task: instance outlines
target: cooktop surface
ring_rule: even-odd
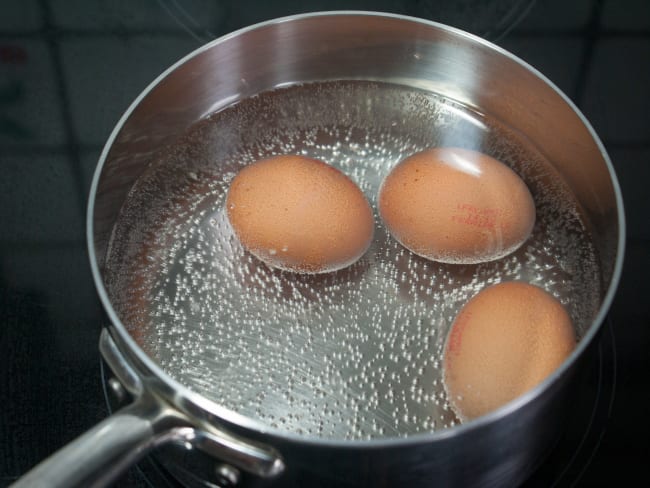
[[[283,1],[165,0],[138,2],[98,0],[6,0],[0,1],[0,406],[0,486],[7,486],[44,458],[109,415],[97,345],[100,331],[107,322],[93,285],[85,242],[85,214],[91,178],[102,148],[114,125],[135,97],[168,66],[210,40],[256,22],[295,13],[337,9],[385,11],[421,17],[452,25],[485,37],[527,61],[557,84],[583,111],[603,141],[613,161],[625,200],[628,234],[623,277],[594,358],[584,372],[562,436],[550,457],[544,460],[525,486],[606,486],[622,483],[635,486],[650,484],[647,449],[643,444],[650,436],[646,412],[650,399],[650,309],[646,284],[650,269],[650,200],[646,189],[650,174],[650,5],[646,0],[559,0],[474,2],[470,0]],[[176,480],[148,458],[115,482],[120,487],[178,486]]]

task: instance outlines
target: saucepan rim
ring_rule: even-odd
[[[616,292],[622,271],[625,241],[625,222],[621,190],[609,157],[601,141],[588,121],[575,105],[561,90],[539,71],[507,51],[479,37],[458,29],[432,21],[403,15],[379,12],[346,10],[305,13],[283,17],[255,24],[238,30],[216,39],[190,53],[164,71],[143,90],[118,121],[103,149],[91,184],[87,214],[87,243],[92,274],[101,302],[112,324],[111,330],[119,334],[119,344],[128,349],[138,362],[175,394],[171,402],[180,400],[224,421],[261,434],[268,434],[291,442],[338,448],[372,448],[395,447],[433,442],[455,436],[462,436],[495,422],[522,408],[539,396],[568,371],[589,346],[601,328]],[[540,384],[523,395],[485,416],[442,430],[425,433],[412,434],[406,437],[363,440],[326,439],[298,434],[267,426],[256,420],[242,415],[200,395],[171,377],[150,357],[140,348],[122,323],[112,305],[103,282],[95,250],[94,221],[95,200],[104,165],[115,140],[132,113],[149,93],[168,76],[187,61],[219,44],[260,28],[307,19],[333,16],[364,16],[410,22],[420,25],[449,32],[497,52],[522,66],[553,89],[578,116],[590,134],[605,161],[614,191],[617,209],[618,236],[615,261],[609,286],[602,299],[598,313],[570,357],[555,371]]]

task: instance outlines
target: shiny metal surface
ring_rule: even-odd
[[[569,392],[571,374],[587,354],[614,293],[620,272],[625,233],[621,198],[608,158],[593,131],[568,100],[533,70],[496,47],[455,30],[430,23],[392,16],[345,13],[326,15],[309,15],[263,24],[212,43],[168,71],[139,98],[119,124],[106,147],[93,184],[89,214],[89,241],[93,269],[101,297],[114,324],[113,332],[120,348],[129,356],[147,388],[151,388],[198,424],[218,424],[237,434],[272,444],[287,462],[287,472],[277,481],[319,479],[334,485],[377,483],[425,486],[434,478],[442,484],[493,486],[520,481],[538,461],[561,421],[562,401]],[[116,314],[105,290],[105,257],[111,233],[128,192],[156,153],[203,116],[233,102],[281,85],[338,79],[388,82],[440,94],[496,119],[530,139],[570,189],[589,228],[600,263],[602,300],[573,356],[542,385],[494,413],[470,423],[437,432],[415,434],[405,439],[361,441],[319,440],[290,433],[263,424],[196,393],[166,373],[135,342]]]
[[[116,378],[112,377],[107,382],[108,387],[110,390],[113,396],[118,403],[124,403],[127,399],[127,394],[124,388],[121,384]]]
[[[241,478],[240,472],[236,469],[226,464],[218,464],[215,468],[215,472],[219,480],[219,484],[225,488],[236,486],[239,482]]]
[[[284,463],[280,455],[272,448],[263,444],[248,442],[214,426],[205,425],[205,431],[191,426],[189,420],[176,412],[172,407],[148,390],[143,389],[142,384],[132,366],[121,352],[107,330],[103,330],[99,347],[102,356],[122,387],[135,397],[135,403],[145,403],[152,406],[149,413],[145,411],[144,420],[153,420],[160,417],[156,424],[155,436],[148,447],[159,447],[166,444],[176,444],[183,450],[190,448],[199,450],[214,458],[226,461],[238,467],[263,478],[276,476],[284,470]],[[158,411],[165,414],[151,414]],[[98,464],[97,468],[103,467]]]

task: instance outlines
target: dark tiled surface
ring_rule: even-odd
[[[40,7],[38,0],[23,0],[20,9],[16,8],[3,8],[0,17],[0,33],[9,33],[29,31],[34,31],[40,29],[43,24],[43,13]]]
[[[84,245],[75,243],[71,244],[32,245],[17,247],[3,247],[1,266],[3,274],[4,285],[13,290],[37,290],[41,296],[40,305],[46,308],[57,327],[52,333],[60,340],[54,345],[65,354],[64,361],[76,358],[97,359],[95,344],[100,324],[97,319],[99,310],[95,291],[91,286],[72,290],[62,285],[83,279],[90,280],[90,271]],[[92,339],[91,343],[93,347],[88,347],[87,339]],[[76,346],[85,346],[79,350]],[[85,335],[81,339],[78,334]],[[87,337],[84,331],[89,332]]]
[[[617,354],[615,400],[600,443],[593,443],[594,459],[576,467],[560,486],[579,486],[648,485],[647,456],[630,437],[650,438],[645,410],[649,401],[650,337],[647,277],[650,273],[650,198],[646,189],[650,176],[650,14],[647,0],[538,0],[523,21],[503,37],[507,26],[485,27],[484,7],[467,10],[468,0],[440,2],[397,0],[337,2],[188,1],[164,0],[146,2],[59,0],[35,0],[0,4],[0,405],[0,486],[4,486],[41,459],[106,416],[98,365],[97,338],[104,319],[93,288],[83,236],[86,198],[100,150],[116,121],[142,89],[173,62],[211,38],[255,21],[298,12],[338,8],[361,8],[417,15],[476,29],[526,60],[550,78],[578,104],[597,129],[611,155],[623,189],[628,221],[629,238],[623,280],[610,314]],[[529,2],[504,2],[499,19],[514,18],[526,11]],[[132,470],[116,485],[130,488],[147,486],[138,470]],[[538,479],[529,486],[549,486]]]
[[[612,29],[617,29],[622,31],[637,30],[646,30],[650,29],[650,2],[643,0],[605,0],[603,3],[603,9],[602,24],[605,28]]]
[[[179,2],[170,0],[135,2],[127,0],[98,0],[90,2],[85,0],[48,0],[52,12],[53,24],[59,28],[77,31],[117,32],[124,33],[136,31],[175,31],[179,34],[185,34],[178,28],[187,25],[199,29],[212,29],[221,25],[228,2],[224,0],[196,0],[189,2]]]
[[[623,195],[628,227],[628,235],[630,239],[638,239],[650,242],[650,196],[647,190],[648,182],[647,178],[650,164],[650,147],[633,147],[614,148],[610,149],[610,155],[617,170],[617,174]]]
[[[650,137],[650,98],[647,94],[650,83],[650,37],[633,36],[629,38],[606,38],[598,40],[595,44],[592,63],[589,68],[585,92],[581,100],[583,108],[588,115],[599,134],[606,142],[619,143],[647,142]]]
[[[48,43],[40,39],[23,39],[4,36],[0,38],[0,147],[7,145],[30,146],[36,144],[58,145],[64,142],[64,125],[58,91],[54,89],[53,82],[56,78],[55,68]]]
[[[555,37],[541,38],[534,36],[521,35],[517,37],[507,37],[497,43],[501,46],[523,59],[535,68],[539,70],[565,93],[569,95],[575,93],[578,78],[580,70],[580,64],[585,48],[585,41],[579,38],[561,38]]]
[[[576,30],[584,28],[587,24],[592,13],[595,2],[592,0],[574,0],[570,1],[558,0],[537,0],[528,15],[517,25],[516,30],[527,31],[536,31],[542,33],[552,33],[557,31]]]
[[[643,420],[647,415],[647,406],[650,401],[650,391],[648,377],[650,370],[650,314],[648,310],[648,288],[646,284],[650,273],[650,240],[630,238],[626,250],[626,260],[623,277],[610,314],[615,327],[617,358],[617,375],[616,392],[612,410],[602,442],[583,480],[586,486],[648,486],[649,477],[647,449],[643,445],[650,434],[647,424]],[[638,173],[647,177],[648,173],[646,160],[646,170]]]
[[[14,244],[19,246],[27,242],[44,244],[52,242],[63,243],[78,242],[83,239],[83,213],[78,204],[77,188],[72,173],[72,169],[65,154],[39,154],[37,155],[8,155],[2,158],[2,178],[0,182],[0,207],[5,208],[12,208],[13,212],[3,215],[2,232],[0,239],[0,245]]]
[[[115,39],[104,36],[80,39],[68,38],[62,41],[60,46],[64,77],[67,89],[71,95],[70,108],[72,117],[74,136],[79,143],[86,145],[103,145],[119,118],[142,90],[166,69],[187,54],[201,45],[191,37],[173,38],[164,36],[138,35]],[[120,73],[120,83],[115,82],[114,73]]]

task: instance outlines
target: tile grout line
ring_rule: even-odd
[[[105,30],[99,29],[95,30],[91,29],[65,28],[54,27],[47,18],[44,23],[47,29],[56,29],[58,38],[72,39],[101,38],[105,37],[112,38],[118,36],[121,38],[127,38],[144,36],[161,37],[172,37],[182,39],[187,39],[187,33],[183,31],[168,29],[170,30],[154,29],[125,29]],[[43,34],[42,31],[32,30],[27,31],[0,31],[0,38],[32,38],[41,39]]]
[[[160,37],[172,37],[182,39],[187,39],[187,32],[172,29],[164,30],[135,28],[131,29],[117,29],[113,31],[98,29],[85,29],[57,28],[57,37],[67,39],[84,38],[113,38],[117,35],[123,38],[129,38],[145,36]],[[508,32],[507,37],[516,39],[523,38],[556,38],[581,37],[584,33],[582,29],[515,29]],[[605,28],[600,30],[599,34],[601,38],[613,39],[618,38],[640,38],[647,39],[650,35],[650,29],[632,29],[628,30],[622,29]],[[43,36],[41,31],[31,30],[29,31],[0,31],[0,39],[31,38],[39,39]],[[218,36],[228,32],[219,30]],[[239,28],[233,28],[233,32]]]
[[[596,45],[602,36],[600,26],[603,0],[593,0],[590,17],[585,27],[584,36],[587,40],[582,52],[581,60],[572,92],[572,98],[580,109],[582,109],[584,94],[587,83],[589,71],[591,67]]]
[[[28,251],[26,252],[41,251],[46,252],[51,250],[82,249],[86,248],[85,240],[75,239],[50,240],[46,241],[34,240],[8,241],[4,241],[0,240],[0,251],[7,251],[14,253],[17,251],[21,252]]]
[[[57,38],[54,29],[50,8],[46,0],[39,0],[39,4],[43,15],[44,35],[54,67],[56,90],[59,96],[59,101],[65,129],[65,147],[71,168],[74,181],[77,191],[77,203],[80,209],[85,232],[86,196],[81,158],[78,145],[75,137],[73,119],[70,104],[70,97],[67,88],[64,75],[60,50]]]
[[[59,144],[32,144],[28,145],[14,144],[8,143],[10,144],[0,144],[0,152],[5,155],[42,155],[55,154],[60,155],[66,153],[69,149],[67,143]],[[93,144],[78,144],[76,147],[78,151],[85,152],[101,152],[104,146]]]

